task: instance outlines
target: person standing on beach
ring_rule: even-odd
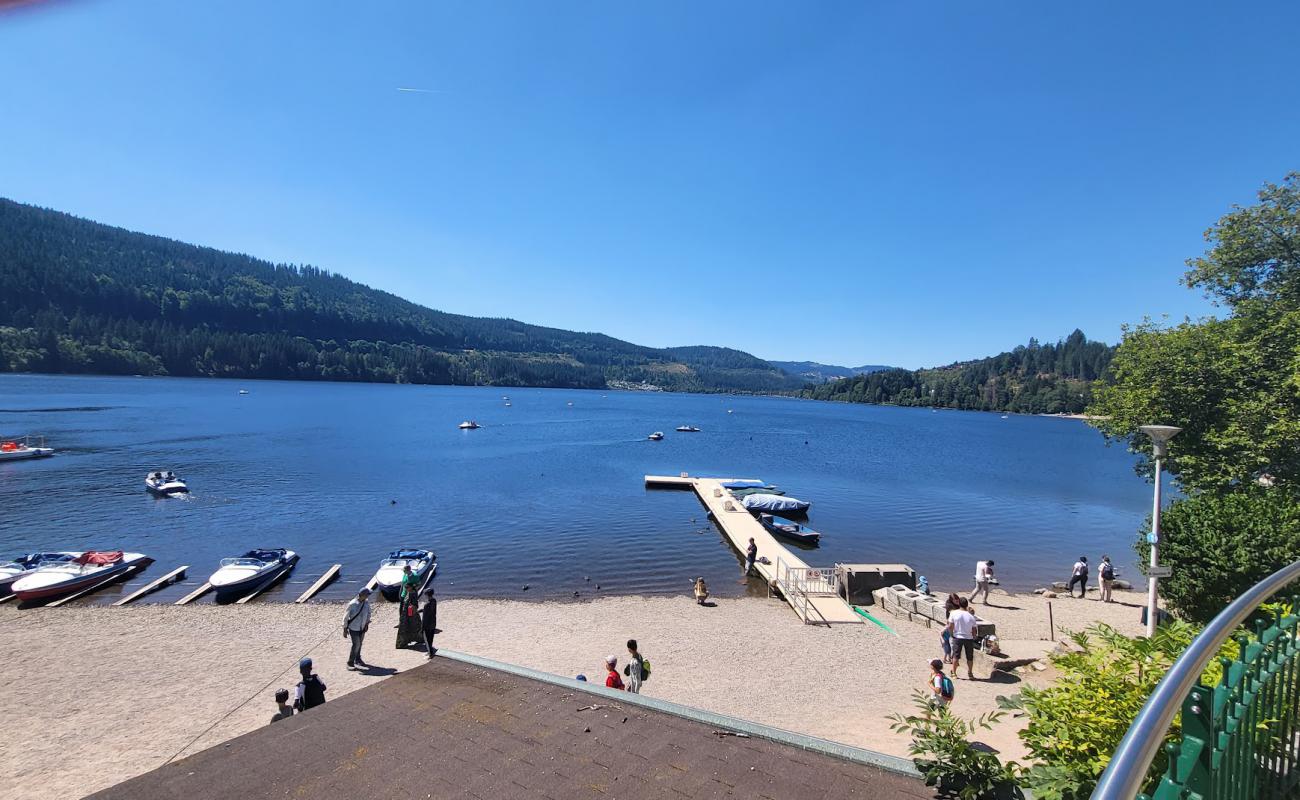
[[[433,642],[437,627],[437,601],[433,589],[429,588],[425,594],[425,603],[422,613],[422,631],[427,651],[427,658],[432,659],[435,653]]]
[[[745,569],[744,574],[749,575],[752,571],[757,558],[758,549],[754,538],[750,537],[746,551],[745,558]]]
[[[362,644],[370,622],[371,609],[367,601],[371,590],[363,587],[358,593],[355,599],[348,604],[345,611],[344,638],[351,638],[351,647],[346,667],[352,671],[358,667],[369,667],[361,658]]]
[[[633,693],[639,693],[646,673],[644,657],[638,652],[638,645],[635,639],[629,639],[626,645],[629,652],[629,659],[624,668],[624,673],[628,678],[626,690]]]
[[[950,678],[945,674],[943,661],[936,659],[929,662],[932,671],[929,681],[929,687],[932,693],[931,700],[932,707],[939,708],[948,706],[955,697],[955,687]]]
[[[1086,597],[1087,583],[1089,575],[1089,569],[1086,556],[1081,555],[1078,560],[1073,566],[1072,575],[1067,586],[1067,593],[1073,597],[1073,587],[1077,582],[1080,586],[1080,598]]]
[[[943,661],[946,663],[952,663],[954,647],[952,641],[952,633],[949,627],[945,626],[941,633],[941,648],[944,654]],[[950,617],[952,613],[960,608],[961,598],[957,593],[952,592],[945,601],[945,618]]]
[[[978,561],[975,572],[975,589],[969,601],[973,604],[979,596],[983,591],[985,604],[988,604],[993,572],[994,561],[990,560]]]
[[[1100,591],[1100,600],[1107,603],[1113,602],[1112,593],[1116,575],[1114,566],[1110,560],[1108,555],[1103,555],[1101,563],[1099,567]]]
[[[289,694],[288,689],[280,688],[275,695],[275,700],[277,704],[277,711],[272,717],[270,721],[273,723],[291,717],[294,713],[294,707],[288,704]]]
[[[301,712],[326,702],[325,693],[327,687],[312,670],[313,663],[311,658],[305,657],[300,660],[299,667],[302,679],[297,686],[294,707],[297,711]]]
[[[617,671],[617,660],[616,656],[610,655],[605,660],[607,672],[605,687],[618,690],[624,690],[625,687]]]
[[[949,615],[948,626],[953,638],[954,650],[952,668],[953,677],[957,677],[957,671],[964,652],[967,663],[968,679],[973,680],[973,664],[977,626],[977,619],[969,610],[969,603],[965,598],[961,598],[959,608]]]

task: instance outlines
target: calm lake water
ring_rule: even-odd
[[[1064,577],[1081,551],[1095,561],[1106,551],[1134,579],[1132,540],[1150,506],[1150,486],[1132,473],[1133,458],[1080,421],[766,398],[620,392],[183,379],[0,375],[0,434],[45,433],[57,457],[0,465],[0,553],[11,555],[37,549],[113,548],[145,552],[158,560],[133,586],[182,564],[192,565],[187,583],[152,595],[154,601],[174,600],[208,577],[220,558],[254,547],[288,547],[303,557],[291,580],[265,597],[288,601],[333,563],[343,563],[343,576],[320,596],[340,599],[368,580],[387,551],[399,546],[427,546],[439,554],[439,596],[543,598],[641,593],[686,593],[692,576],[705,575],[716,594],[762,593],[763,588],[739,581],[739,560],[709,522],[693,492],[645,490],[643,475],[680,473],[762,478],[813,504],[809,525],[824,532],[820,551],[802,554],[808,563],[905,562],[936,582],[967,581],[978,558],[995,558],[1004,587],[1027,588]],[[173,468],[192,488],[186,499],[153,499],[142,488],[147,470]],[[483,429],[458,431],[463,419],[477,419]],[[678,424],[698,425],[701,433],[676,434]],[[94,601],[109,602],[122,591],[112,588]],[[645,440],[656,429],[667,433],[663,442]]]

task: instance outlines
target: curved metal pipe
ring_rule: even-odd
[[[1184,699],[1199,679],[1208,661],[1216,655],[1224,641],[1263,603],[1283,588],[1300,578],[1300,560],[1277,571],[1237,598],[1209,623],[1171,667],[1142,708],[1118,747],[1091,796],[1092,800],[1133,800],[1140,791],[1149,767],[1164,739],[1174,717],[1181,709]]]

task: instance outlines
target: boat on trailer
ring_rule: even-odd
[[[300,559],[293,550],[280,549],[254,549],[236,557],[225,558],[220,561],[218,570],[207,580],[215,591],[218,601],[236,599],[250,593],[273,575],[281,571],[288,572]]]
[[[771,493],[757,493],[744,496],[741,501],[745,508],[756,513],[764,512],[772,514],[784,515],[793,514],[805,514],[811,506],[810,502]]]
[[[0,462],[40,458],[54,455],[54,449],[46,446],[44,437],[25,436],[21,439],[0,441]]]
[[[189,492],[188,485],[170,470],[155,470],[146,476],[145,482],[146,490],[158,497],[166,497]]]
[[[436,555],[429,550],[414,548],[403,548],[392,551],[381,563],[373,579],[376,586],[386,599],[393,601],[398,600],[405,567],[409,565],[422,586],[428,576],[436,572],[437,566]]]
[[[759,514],[759,522],[768,532],[777,537],[786,539],[803,545],[818,546],[821,533],[796,522],[779,519],[770,514]]]
[[[13,594],[21,601],[51,599],[94,587],[100,584],[124,578],[152,563],[153,559],[143,554],[119,551],[86,551],[69,561],[41,567],[18,579],[12,585]]]
[[[0,563],[0,595],[8,595],[14,582],[20,578],[42,567],[70,561],[80,555],[80,552],[40,552],[21,555],[8,562]]]

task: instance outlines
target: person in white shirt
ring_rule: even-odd
[[[990,588],[993,577],[993,571],[994,561],[990,560],[986,560],[977,562],[975,574],[975,591],[969,599],[973,604],[983,591],[985,604],[988,604]]]
[[[953,700],[955,693],[955,689],[951,681],[944,673],[944,662],[935,658],[930,664],[932,672],[929,682],[929,687],[931,691],[931,703],[933,707],[938,708],[949,705]]]
[[[953,677],[957,677],[957,669],[964,653],[966,657],[968,678],[973,680],[973,665],[977,625],[977,618],[969,611],[969,602],[963,598],[958,609],[950,613],[947,626],[952,635],[953,641]]]
[[[1077,582],[1080,587],[1080,598],[1086,597],[1087,585],[1089,574],[1089,568],[1086,556],[1080,556],[1078,561],[1074,564],[1071,577],[1067,587],[1067,592],[1073,597],[1073,588]]]
[[[344,637],[351,639],[351,647],[347,663],[347,669],[355,669],[359,667],[369,667],[361,658],[361,647],[370,621],[371,609],[368,603],[369,589],[362,587],[354,600],[349,603],[345,610]]]

